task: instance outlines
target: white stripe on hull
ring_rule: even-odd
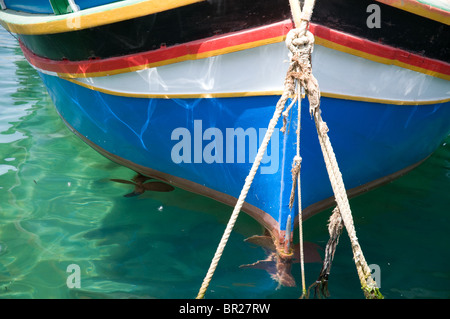
[[[110,91],[120,94],[141,96],[162,95],[193,95],[226,94],[244,95],[248,93],[274,94],[281,92],[289,60],[288,51],[282,42],[217,56],[196,60],[191,60],[132,72],[109,76],[86,78],[80,78],[76,80],[96,89]],[[379,63],[346,53],[316,45],[312,56],[313,72],[319,82],[321,92],[370,99],[375,99],[410,102],[423,102],[450,99],[450,86],[448,81],[396,66]]]

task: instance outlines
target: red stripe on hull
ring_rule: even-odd
[[[246,48],[253,43],[261,41],[268,41],[285,36],[292,27],[290,19],[281,22],[262,27],[209,38],[174,46],[141,53],[99,60],[73,61],[56,61],[40,57],[35,54],[21,44],[24,54],[30,63],[41,70],[65,74],[76,77],[81,76],[100,76],[120,73],[121,70],[128,71],[141,67],[150,67],[158,65],[168,64],[179,61],[196,59],[226,53],[225,50],[238,51]],[[310,30],[316,37],[340,46],[369,55],[394,62],[398,61],[403,64],[446,76],[450,76],[450,64],[442,61],[427,58],[396,48],[360,38],[316,24],[311,24]],[[276,42],[280,40],[272,40]]]

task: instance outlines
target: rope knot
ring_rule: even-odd
[[[310,104],[309,110],[312,117],[319,110],[320,102],[320,92],[317,80],[312,74],[311,56],[313,51],[314,43],[314,35],[308,30],[296,28],[289,31],[286,37],[286,45],[291,52],[291,63],[287,78],[290,83],[294,83],[294,79],[298,81],[299,85],[304,88],[309,100]]]
[[[301,167],[302,157],[298,155],[295,155],[293,160],[291,172],[292,174],[292,178],[293,184],[291,190],[289,205],[290,209],[292,209],[295,197],[295,190],[298,180],[297,181],[298,176],[300,173]]]
[[[326,123],[326,122],[321,121],[323,122],[321,122],[319,123],[318,128],[319,131],[322,136],[328,133],[329,131],[329,129]]]
[[[293,161],[295,166],[297,166],[301,165],[302,159],[302,157],[297,155],[295,155]]]
[[[308,58],[313,51],[314,41],[314,35],[308,30],[302,30],[298,28],[294,28],[296,29],[291,29],[288,33],[286,37],[286,41],[285,41],[287,48],[291,51],[294,56],[307,56]]]

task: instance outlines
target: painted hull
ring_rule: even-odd
[[[150,50],[155,44],[146,40],[138,45],[111,46],[106,39],[97,46],[94,40],[112,23],[123,23],[141,29],[150,21],[125,19],[98,26],[86,16],[86,26],[72,16],[64,22],[50,19],[47,23],[57,30],[67,30],[45,34],[45,22],[35,28],[13,23],[10,17],[1,24],[19,34],[24,55],[40,74],[60,115],[67,125],[88,144],[107,157],[140,173],[215,199],[230,205],[234,205],[251,167],[256,152],[283,88],[283,83],[289,57],[283,41],[292,24],[280,15],[281,19],[240,31],[220,31],[216,34],[172,44],[168,42]],[[345,185],[351,195],[370,189],[406,172],[429,156],[450,132],[449,63],[441,58],[446,53],[438,48],[430,50],[428,58],[407,50],[375,42],[316,23],[310,26],[317,39],[313,58],[313,71],[321,87],[323,117],[330,129],[329,135],[343,175]],[[296,148],[296,112],[292,112],[285,134],[280,131],[280,121],[242,209],[268,229],[278,242],[283,242],[286,227],[294,227],[295,221],[286,226],[289,214],[294,219],[299,214],[295,208],[291,211],[288,206],[292,184],[291,167]],[[333,204],[333,196],[314,125],[304,99],[302,111],[301,143],[302,169],[302,203],[305,218]],[[48,51],[51,43],[60,44],[61,50]],[[195,29],[194,35],[217,31]],[[111,10],[127,10],[118,2]],[[109,32],[117,39],[124,42],[122,35]],[[188,7],[202,1],[184,1]],[[129,1],[136,7],[139,1]],[[403,46],[412,46],[405,40]]]
[[[49,75],[41,74],[60,115],[77,134],[102,153],[114,160],[144,174],[156,177],[192,191],[204,194],[231,205],[238,196],[251,166],[257,145],[250,145],[250,139],[261,140],[279,96],[261,96],[232,98],[184,99],[130,98],[110,95],[89,89]],[[423,160],[434,151],[448,132],[449,102],[425,105],[393,105],[322,97],[323,116],[330,128],[330,136],[347,189],[359,188],[398,172]],[[272,231],[285,230],[287,215],[297,213],[289,210],[288,204],[291,187],[291,165],[295,150],[296,120],[294,116],[289,125],[289,133],[285,135],[279,131],[282,121],[269,145],[269,152],[258,173],[248,194],[246,211]],[[316,210],[314,206],[333,196],[314,125],[305,106],[302,115],[303,119],[301,147],[302,151],[302,201],[304,209]],[[239,127],[248,134],[244,145],[239,143],[243,135],[236,134]],[[191,154],[182,154],[188,147]],[[187,146],[183,151],[177,145]],[[231,128],[234,135],[226,134]]]

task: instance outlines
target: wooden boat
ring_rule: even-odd
[[[122,0],[49,0],[2,0],[1,4],[0,23],[18,38],[25,57],[40,75],[61,117],[68,127],[90,146],[108,158],[139,173],[233,206],[236,202],[282,90],[289,57],[284,41],[289,30],[293,28],[288,0],[253,1],[247,0]],[[396,178],[418,165],[437,148],[450,131],[450,58],[449,5],[445,1],[381,0],[376,2],[361,0],[317,0],[310,29],[314,36],[313,71],[320,84],[323,116],[330,129],[330,136],[349,195],[353,196]],[[286,134],[279,131],[282,123],[278,124],[242,209],[257,220],[270,234],[277,249],[287,243],[286,231],[294,227],[298,211],[288,207],[292,181],[290,170],[296,147],[296,115],[293,111]],[[308,109],[304,108],[302,116],[302,197],[303,217],[307,218],[333,204],[334,200],[313,121],[309,121]]]

